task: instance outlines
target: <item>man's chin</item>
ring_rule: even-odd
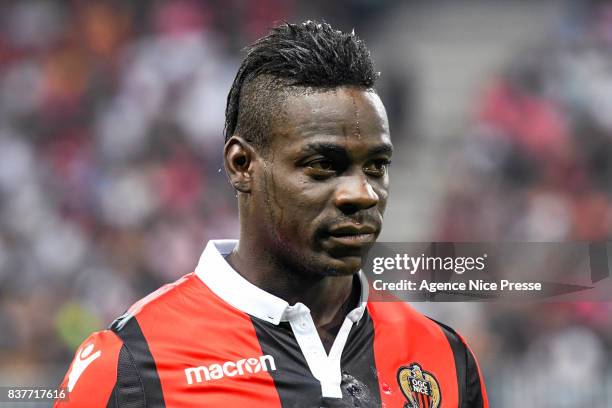
[[[359,256],[346,256],[348,257],[336,258],[331,258],[324,269],[324,274],[328,276],[347,276],[356,274],[361,269],[362,265],[362,258]]]

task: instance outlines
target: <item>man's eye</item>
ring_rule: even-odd
[[[326,179],[333,176],[338,172],[338,165],[331,160],[322,158],[320,159],[313,160],[305,164],[305,170],[308,175],[315,179],[321,180]]]
[[[391,163],[388,159],[382,159],[380,160],[376,160],[371,162],[366,166],[364,168],[364,172],[369,175],[375,177],[381,177],[385,175],[388,170],[388,168]]]
[[[333,172],[335,171],[334,164],[329,160],[318,160],[308,163],[308,167],[317,170]]]

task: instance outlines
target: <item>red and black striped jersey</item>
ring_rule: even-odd
[[[95,333],[81,344],[62,384],[69,392],[69,400],[56,402],[56,407],[115,407],[225,407],[273,408],[278,407],[402,407],[407,408],[488,407],[484,383],[474,356],[462,338],[448,327],[427,318],[403,302],[367,302],[368,285],[360,272],[361,298],[358,307],[348,313],[329,352],[325,351],[307,307],[300,303],[291,305],[253,285],[231,268],[224,258],[236,246],[236,241],[210,241],[203,253],[195,272],[161,288],[135,304],[107,330]]]

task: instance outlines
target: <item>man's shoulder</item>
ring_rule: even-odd
[[[412,328],[424,328],[429,327],[434,328],[438,328],[439,323],[429,318],[409,304],[400,300],[396,301],[374,302],[368,302],[368,310],[374,321],[380,324],[401,327],[408,326]]]
[[[465,342],[463,338],[451,327],[427,316],[407,303],[399,301],[390,301],[388,302],[372,302],[368,303],[368,310],[370,315],[374,322],[375,327],[378,327],[380,331],[394,332],[399,334],[405,333],[407,337],[424,341],[429,342],[437,340],[457,347]]]
[[[239,324],[250,320],[246,314],[234,308],[215,293],[200,277],[197,273],[193,272],[185,275],[176,281],[165,285],[133,304],[127,311],[112,322],[108,329],[117,335],[129,349],[134,349],[145,343],[154,355],[172,348],[177,344],[183,344],[201,339],[201,333],[221,332],[226,333],[230,331],[232,325]]]
[[[109,329],[125,341],[124,337],[134,332],[139,336],[145,335],[149,340],[174,330],[181,323],[185,328],[197,321],[206,320],[210,318],[211,303],[219,303],[218,299],[200,278],[193,272],[185,275],[173,282],[166,284],[139,300],[129,307],[125,313],[117,318],[110,324]]]
[[[198,279],[194,272],[185,275],[173,282],[164,285],[139,300],[129,307],[127,313],[134,316],[142,314],[154,313],[156,309],[179,302],[186,291],[193,290],[198,284],[202,284]]]

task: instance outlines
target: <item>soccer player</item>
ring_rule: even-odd
[[[342,33],[323,23],[281,24],[251,46],[237,74],[227,100],[224,156],[226,173],[239,198],[240,241],[222,240],[208,242],[195,271],[138,301],[106,330],[92,334],[80,347],[62,385],[69,390],[69,401],[56,402],[59,407],[397,407],[422,408],[488,406],[483,380],[473,355],[459,334],[399,302],[376,303],[368,301],[368,284],[360,270],[366,248],[378,238],[388,194],[388,168],[393,150],[384,106],[373,87],[377,76],[367,48],[354,34]]]

